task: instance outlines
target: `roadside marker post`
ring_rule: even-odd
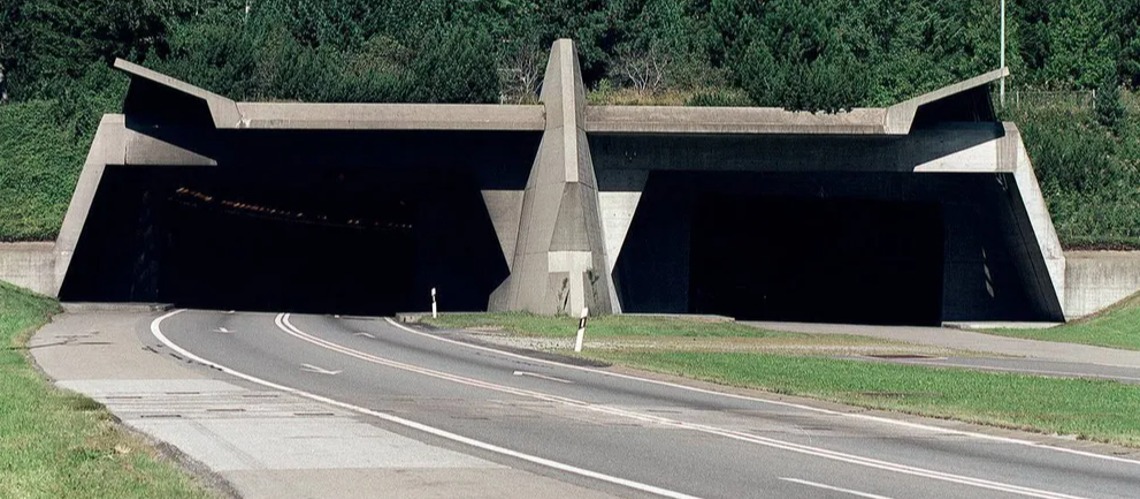
[[[431,290],[431,299],[432,315],[433,319],[438,318],[437,295],[435,286]]]
[[[582,350],[584,337],[588,316],[588,307],[584,307],[581,314],[575,344],[575,352],[580,353]]]

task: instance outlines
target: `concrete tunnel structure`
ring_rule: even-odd
[[[996,121],[987,85],[1007,73],[995,71],[886,108],[819,114],[762,108],[589,106],[573,42],[554,42],[538,105],[240,103],[122,60],[114,65],[132,78],[122,114],[106,115],[99,126],[55,247],[55,291],[62,300],[166,302],[193,307],[384,314],[427,308],[429,288],[439,287],[441,310],[524,310],[542,314],[647,312],[706,313],[774,320],[917,324],[970,320],[1063,320],[1065,259],[1016,125]]]

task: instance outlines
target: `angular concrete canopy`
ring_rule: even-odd
[[[698,233],[695,218],[702,200],[747,195],[779,200],[792,196],[805,203],[862,198],[885,202],[936,205],[943,229],[941,319],[997,318],[1011,302],[1040,320],[1063,318],[1065,260],[1016,126],[996,122],[988,97],[988,84],[1009,73],[1004,68],[883,108],[865,108],[832,114],[793,112],[771,108],[589,106],[573,41],[560,39],[553,44],[538,105],[240,103],[120,59],[114,65],[132,78],[122,115],[107,115],[98,130],[56,245],[56,290],[75,272],[70,263],[107,166],[228,167],[231,157],[251,158],[246,139],[253,137],[346,137],[372,141],[384,134],[428,133],[440,148],[464,136],[541,138],[528,172],[514,179],[493,159],[474,175],[509,276],[489,295],[488,309],[574,314],[586,306],[594,313],[630,311],[691,312],[689,246]],[[757,261],[750,266],[781,266],[785,263]],[[731,229],[748,232],[748,218]],[[978,188],[977,203],[962,198]],[[647,274],[659,280],[636,281]],[[645,237],[661,237],[650,245]]]
[[[295,103],[285,102],[263,103],[237,102],[121,59],[116,59],[114,66],[130,75],[133,83],[140,82],[158,85],[202,101],[207,105],[214,125],[218,129],[362,130],[471,130],[540,131],[545,127],[541,106],[508,105],[346,103]]]

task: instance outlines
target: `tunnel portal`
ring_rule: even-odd
[[[318,159],[281,153],[270,163],[247,151],[216,167],[107,167],[60,297],[67,301],[158,302],[195,308],[389,315],[402,311],[423,310],[430,302],[430,288],[439,288],[441,310],[472,311],[485,309],[490,294],[508,274],[508,267],[482,197],[479,171],[461,160],[425,155],[413,161],[368,165],[334,154]],[[480,161],[469,146],[447,152]],[[511,177],[497,171],[500,182]],[[525,176],[527,163],[517,163]]]
[[[615,267],[615,285],[625,312],[713,314],[755,320],[910,325],[935,325],[965,317],[1012,321],[1039,315],[1027,295],[1003,226],[1002,197],[1007,195],[992,175],[947,175],[812,173],[671,172],[651,172]]]
[[[690,312],[725,315],[740,319],[897,324],[939,324],[941,320],[942,257],[943,242],[941,215],[936,204],[847,199],[819,201],[790,198],[706,197],[698,201],[691,242]]]
[[[114,64],[131,78],[122,113],[103,116],[55,245],[51,292],[66,301],[167,302],[189,307],[382,315],[430,308],[429,289],[437,287],[442,310],[526,311],[543,315],[616,312],[713,313],[749,319],[931,325],[948,321],[1064,320],[1066,261],[1019,131],[995,115],[988,86],[1008,74],[995,70],[883,108],[859,108],[839,113],[802,113],[775,108],[593,105],[586,98],[573,41],[557,40],[551,48],[537,104],[239,102],[121,59]]]

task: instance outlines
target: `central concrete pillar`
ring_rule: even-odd
[[[540,314],[577,314],[585,306],[593,313],[613,313],[616,300],[610,280],[599,213],[598,188],[584,128],[585,91],[573,41],[562,39],[554,43],[546,70],[541,97],[546,113],[546,123],[543,137],[524,192],[510,275],[491,296],[489,309],[493,311],[528,311]]]

